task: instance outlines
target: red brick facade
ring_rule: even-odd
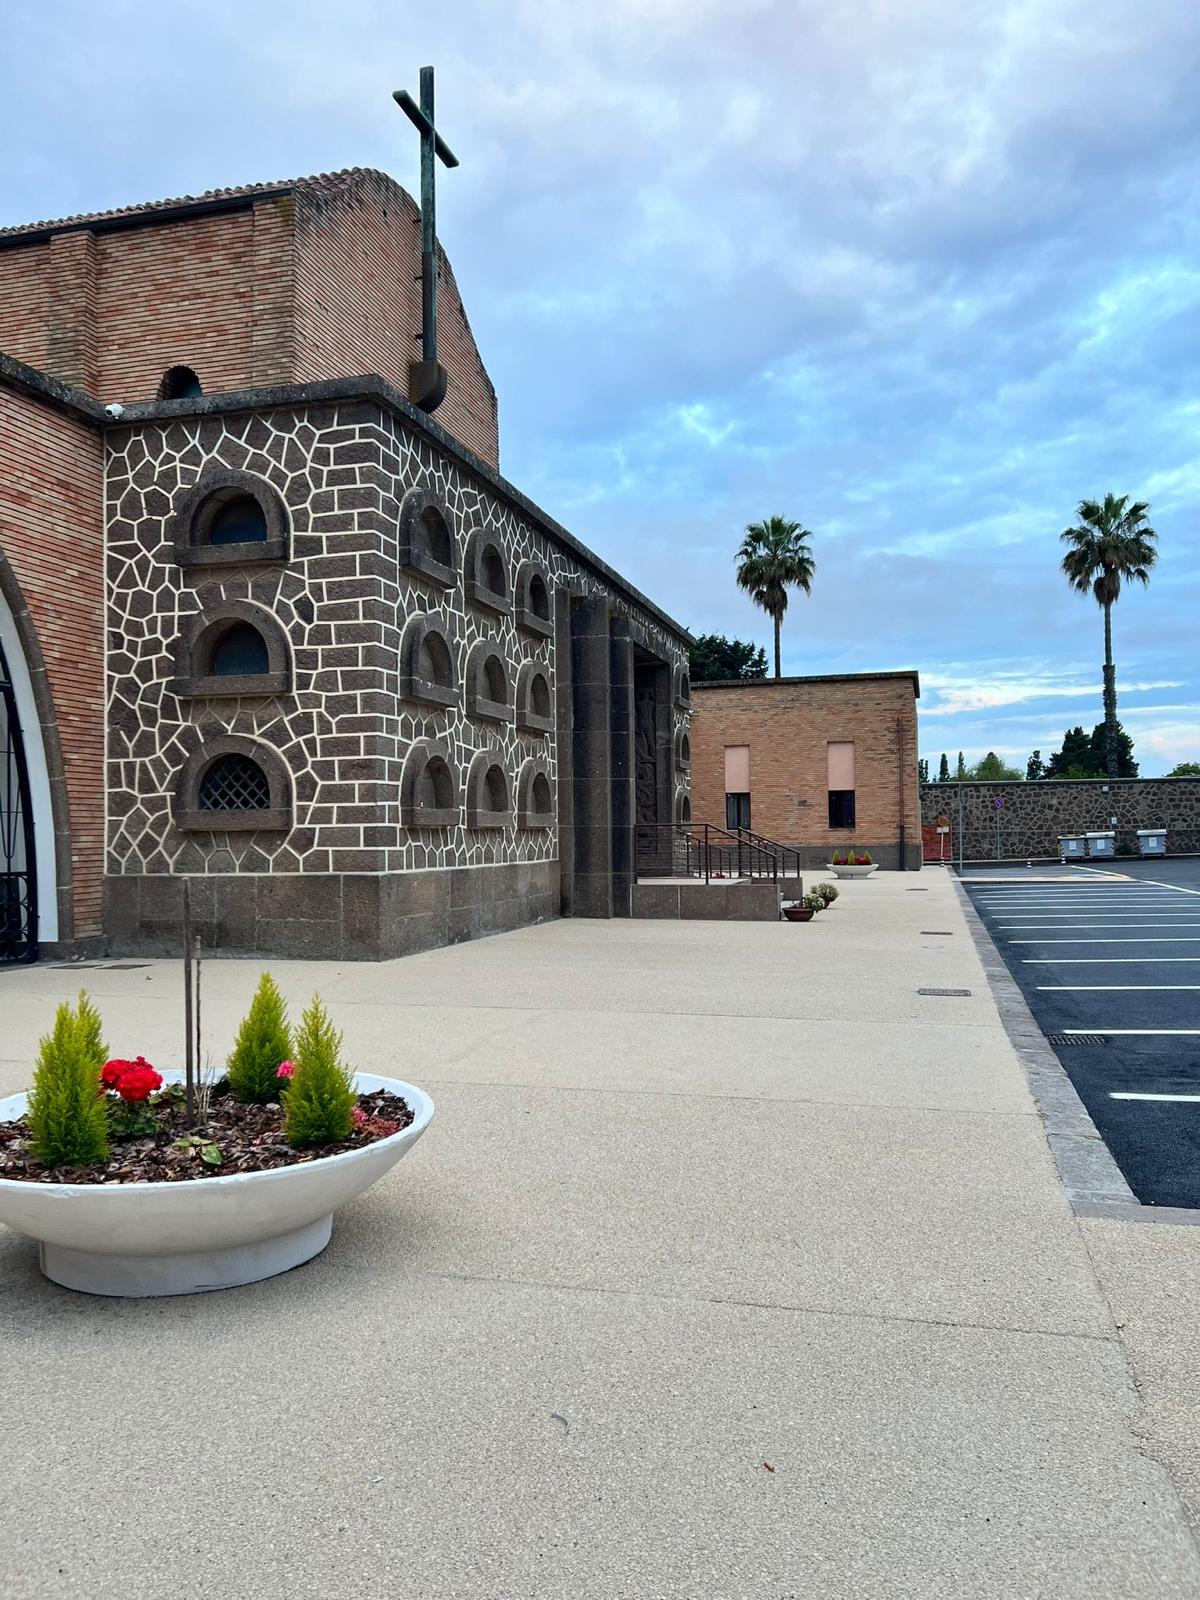
[[[354,171],[54,224],[0,231],[0,350],[104,402],[151,400],[168,368],[186,365],[198,374],[206,394],[376,372],[407,393],[409,362],[420,355],[419,212],[411,198],[382,172]],[[449,264],[442,255],[439,286],[439,355],[450,379],[447,397],[437,413],[438,423],[491,466],[499,466],[496,395],[479,356]]]
[[[0,383],[0,586],[21,630],[35,636],[25,658],[39,701],[55,812],[60,940],[89,938],[101,932],[104,766],[102,460],[99,430],[14,386]]]
[[[883,865],[896,865],[900,827],[903,822],[908,866],[919,864],[921,831],[917,768],[916,673],[780,679],[729,685],[693,685],[691,786],[693,821],[726,824],[725,750],[731,746],[749,746],[751,828],[767,838],[801,848],[814,863],[835,849],[868,849]],[[829,827],[828,745],[832,742],[854,745],[855,827]]]

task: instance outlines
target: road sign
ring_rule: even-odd
[[[1004,801],[1003,797],[999,796],[995,797],[993,803],[994,807],[998,812],[1004,808]]]

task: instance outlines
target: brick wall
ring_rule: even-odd
[[[902,809],[909,866],[919,864],[920,816],[916,770],[916,708],[913,678],[901,676],[784,680],[723,686],[695,685],[692,725],[692,817],[697,822],[725,823],[725,746],[750,746],[751,827],[761,835],[801,849],[812,864],[827,859],[830,850],[852,846],[869,850],[882,864],[895,866]],[[827,746],[830,741],[853,742],[855,749],[856,824],[853,830],[828,828]]]
[[[295,378],[300,382],[375,372],[407,394],[409,363],[421,357],[420,210],[408,194],[383,174],[366,171],[350,187],[298,189],[296,215],[296,337]],[[438,355],[448,374],[448,393],[436,416],[437,423],[493,467],[498,467],[498,424],[495,392],[483,368],[448,259],[439,251]]]
[[[60,938],[83,938],[100,933],[103,836],[103,579],[101,442],[98,431],[15,389],[0,384],[0,547],[27,604],[46,668],[63,760],[73,905],[60,903]],[[59,882],[64,883],[64,863],[59,859]]]
[[[1104,780],[1050,780],[1031,783],[933,783],[920,786],[923,822],[933,824],[940,813],[949,818],[951,851],[957,859],[960,798],[962,803],[962,839],[964,859],[1032,859],[1058,856],[1058,836],[1108,830],[1115,816],[1118,847],[1136,851],[1138,828],[1166,827],[1170,853],[1200,853],[1200,778],[1124,779],[1108,786]]]
[[[156,396],[163,373],[175,364],[193,368],[207,394],[376,372],[408,393],[408,365],[420,355],[420,212],[410,197],[385,174],[360,169],[229,202],[231,209],[152,222],[132,216],[127,227],[97,218],[97,230],[63,231],[46,240],[9,238],[0,251],[0,350],[106,403],[144,401]],[[448,395],[436,416],[439,424],[493,467],[499,466],[496,395],[480,358],[449,264],[442,254],[439,289],[439,356],[448,373]]]

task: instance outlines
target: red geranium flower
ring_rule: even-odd
[[[106,1089],[116,1089],[118,1082],[125,1073],[137,1067],[139,1063],[134,1061],[114,1059],[107,1062],[101,1070],[100,1079]]]
[[[162,1085],[162,1076],[140,1056],[117,1080],[116,1089],[121,1098],[129,1102],[142,1102],[148,1099],[151,1093]]]

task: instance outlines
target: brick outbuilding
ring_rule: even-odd
[[[922,854],[917,761],[917,671],[898,671],[869,674],[826,675],[694,684],[691,741],[691,821],[745,829],[799,850],[804,864],[818,866],[835,850],[868,850],[882,867],[919,868]]]

